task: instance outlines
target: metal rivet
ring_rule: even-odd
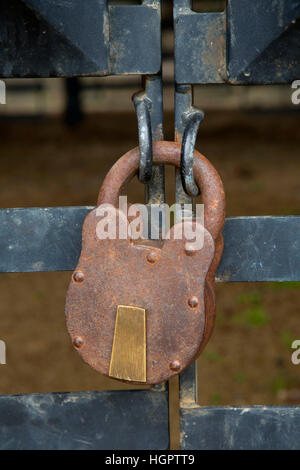
[[[84,341],[83,341],[82,337],[79,336],[75,338],[74,337],[73,344],[76,348],[79,348],[83,345]]]
[[[79,271],[78,271],[74,273],[73,277],[74,281],[80,283],[78,282],[83,282],[84,278],[84,276],[83,272]]]
[[[194,296],[193,296],[188,299],[188,303],[191,308],[194,308],[198,306],[199,302],[199,301],[198,297]]]
[[[147,261],[150,263],[154,263],[158,260],[158,256],[156,252],[151,252],[149,253],[148,253],[147,257]]]
[[[194,249],[194,244],[192,243],[186,243],[185,246],[185,253],[190,256],[194,255],[197,251],[198,250]]]
[[[177,360],[172,361],[169,365],[170,369],[174,371],[179,371],[181,367],[181,363]]]

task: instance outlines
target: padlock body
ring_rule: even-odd
[[[89,213],[84,222],[82,250],[80,258],[69,285],[66,302],[66,315],[68,331],[74,344],[82,358],[93,368],[105,375],[128,382],[153,384],[165,381],[175,374],[185,369],[197,356],[205,339],[206,325],[210,323],[207,315],[214,315],[214,297],[213,290],[207,294],[207,276],[214,257],[215,249],[214,242],[209,232],[202,226],[204,240],[203,247],[192,254],[186,252],[186,239],[175,239],[172,235],[158,246],[134,242],[130,239],[99,240],[96,231],[98,221],[96,209]],[[141,373],[131,372],[134,368],[130,361],[137,361]],[[137,355],[132,340],[138,347],[141,354]],[[120,306],[133,307],[126,310],[120,310]],[[126,311],[129,315],[126,323]],[[145,368],[142,367],[145,356]],[[205,303],[211,307],[207,310]]]

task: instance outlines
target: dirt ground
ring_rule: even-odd
[[[217,285],[217,322],[213,337],[199,361],[199,404],[279,404],[300,402],[300,367],[291,363],[291,344],[294,339],[300,339],[300,283],[274,283],[254,284],[240,283]],[[40,120],[1,120],[1,158],[0,163],[1,207],[17,207],[95,204],[101,181],[112,164],[126,151],[137,144],[135,114],[107,114],[89,115],[76,129],[65,128],[60,117]],[[66,330],[64,316],[64,299],[70,276],[69,272],[53,273],[7,274],[0,276],[0,338],[7,344],[7,364],[0,367],[0,394],[87,390],[113,389],[121,387],[118,383],[102,377],[87,366],[72,349]],[[299,113],[208,112],[200,131],[197,148],[211,160],[222,176],[227,194],[227,215],[299,215],[300,200]],[[130,185],[128,193],[132,201],[142,201],[143,186],[137,181]],[[173,186],[173,172],[170,168],[167,172],[168,198],[170,202]],[[166,137],[172,139],[172,118],[166,115]]]

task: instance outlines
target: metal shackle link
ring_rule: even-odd
[[[219,236],[224,225],[225,215],[225,196],[222,182],[218,173],[211,163],[201,154],[195,150],[194,172],[197,185],[201,190],[204,207],[204,214],[205,226],[215,241]],[[119,197],[124,187],[138,172],[139,164],[139,148],[137,147],[129,151],[116,162],[107,174],[100,189],[98,197],[97,206],[106,203],[112,204],[114,207],[118,207],[119,201]],[[153,164],[169,164],[174,166],[179,169],[180,165],[181,145],[178,143],[165,141],[153,142]]]
[[[151,115],[150,113],[151,109],[151,101],[143,90],[139,92],[134,94],[132,98],[135,108],[137,116],[138,124],[139,144],[140,160],[138,177],[141,183],[146,183],[150,181],[152,176],[152,138]]]
[[[181,168],[180,166],[182,184],[185,191],[189,196],[194,197],[199,194],[199,190],[195,182],[194,177],[193,167],[194,161],[194,153],[195,143],[199,126],[203,120],[204,116],[204,112],[194,107],[192,107],[188,112],[183,114],[182,118],[185,124],[185,128],[182,140],[181,157]]]

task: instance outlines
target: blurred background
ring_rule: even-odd
[[[0,120],[1,156],[0,161],[1,207],[94,205],[103,178],[115,161],[129,149],[137,145],[137,124],[131,95],[142,87],[140,77],[120,77],[67,79],[28,79],[6,80],[6,105],[0,105]],[[194,87],[195,105],[203,109],[206,115],[198,133],[197,149],[210,159],[221,175],[226,191],[228,216],[280,215],[299,215],[300,199],[300,178],[299,131],[300,105],[292,105],[290,85],[245,87],[241,86],[216,85]],[[199,360],[199,404],[204,405],[293,404],[300,402],[300,366],[291,364],[292,341],[300,338],[300,283],[217,284],[217,320],[213,337]],[[73,349],[65,327],[64,300],[71,273],[67,272],[0,274],[0,338],[7,344],[7,364],[0,366],[0,394],[131,388],[103,377],[83,363]],[[165,138],[173,141],[173,47],[171,2],[164,2],[163,61],[165,125]],[[128,188],[129,200],[143,202],[143,187],[136,179]],[[174,179],[173,169],[167,169],[167,202],[173,202]],[[194,4],[195,9],[211,8],[211,2],[201,1]],[[215,8],[223,8],[224,2],[214,2]]]

